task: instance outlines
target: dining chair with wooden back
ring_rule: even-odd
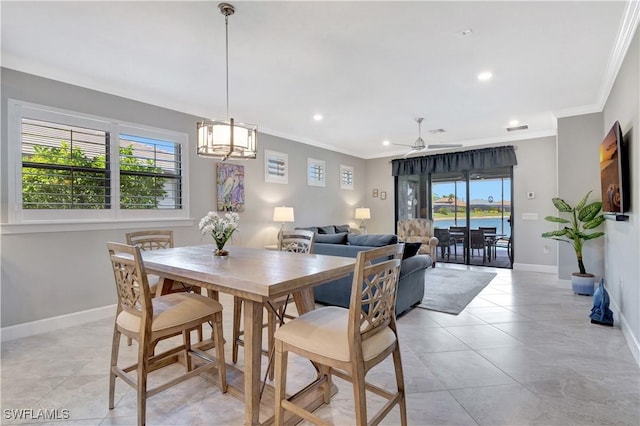
[[[220,392],[225,393],[227,389],[222,322],[222,305],[216,300],[194,293],[173,293],[152,298],[147,276],[139,247],[118,243],[108,242],[107,247],[114,275],[118,299],[113,335],[109,377],[109,409],[114,409],[116,377],[136,389],[137,399],[137,413],[138,425],[144,425],[146,421],[146,399],[176,384],[209,370],[218,369]],[[148,377],[149,373],[175,362],[179,353],[183,353],[186,372],[151,389],[148,388]],[[191,332],[209,321],[213,328],[213,338],[216,350],[216,358],[191,346]],[[122,334],[138,343],[137,363],[121,368],[118,364],[120,342]],[[158,341],[182,335],[182,343],[159,354],[154,353]],[[198,358],[198,366],[194,365],[194,356]]]
[[[278,324],[283,324],[285,318],[293,319],[291,315],[286,313],[287,304],[293,300],[290,294],[264,303],[267,314],[267,322],[262,326],[267,328],[267,350],[262,352],[267,356],[272,357],[274,345],[273,335]],[[305,253],[307,254],[312,252],[315,238],[315,232],[306,230],[284,230],[279,233],[278,240],[278,250],[296,253]],[[241,328],[242,299],[234,296],[233,332],[232,353],[232,359],[233,363],[237,363],[239,346],[244,346],[244,342],[242,338],[244,332]],[[274,376],[273,364],[269,361],[268,370],[268,376],[271,381]]]
[[[125,234],[127,244],[133,246],[137,246],[143,251],[170,248],[174,248],[174,235],[172,230],[161,230],[155,229],[153,230],[143,230],[130,232]],[[147,274],[148,281],[151,293],[151,297],[161,294],[179,292],[186,292],[193,291],[197,293],[202,293],[199,287],[187,286],[183,283],[174,281],[169,289],[163,289],[164,279],[154,274]],[[202,342],[202,333],[201,328],[198,331],[198,339]],[[131,345],[131,341],[129,338],[128,345]]]
[[[143,230],[130,232],[125,234],[127,244],[139,247],[142,251],[161,249],[174,247],[174,238],[172,230]],[[148,277],[149,285],[153,295],[156,294],[158,285],[162,286],[162,279],[156,275],[150,274]],[[168,291],[169,292],[191,291],[191,287],[186,287],[183,283],[175,282]]]
[[[286,396],[287,356],[291,352],[308,359],[316,365],[319,372],[316,380],[300,392],[304,391],[315,385],[322,385],[324,402],[329,404],[333,375],[350,381],[353,386],[355,409],[355,421],[341,419],[341,422],[359,425],[367,425],[367,405],[365,391],[369,390],[387,399],[386,403],[373,417],[369,424],[377,424],[398,404],[401,424],[407,425],[405,389],[395,316],[395,304],[403,244],[395,244],[357,253],[349,308],[335,307],[325,307],[310,311],[278,328],[275,334],[275,425],[285,424],[285,410],[315,424],[329,424],[325,420],[295,404],[298,395]],[[397,390],[390,391],[365,381],[367,372],[390,355],[393,359]]]

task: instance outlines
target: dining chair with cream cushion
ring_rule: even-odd
[[[172,230],[143,230],[131,232],[125,234],[127,244],[139,247],[142,251],[161,249],[174,247],[174,238]],[[148,277],[149,284],[152,294],[155,295],[158,285],[162,286],[162,279],[156,275],[150,274]],[[186,287],[183,283],[175,282],[169,292],[189,291],[192,288]]]
[[[109,379],[109,410],[114,408],[116,378],[120,378],[126,383],[136,389],[138,425],[144,425],[146,421],[146,399],[174,385],[209,370],[218,369],[220,392],[225,393],[227,389],[222,322],[222,305],[216,300],[194,293],[173,293],[152,298],[139,247],[117,243],[109,242],[107,246],[114,275],[118,299],[113,335]],[[186,372],[151,389],[148,388],[148,377],[149,373],[175,362],[179,353],[183,353]],[[213,328],[213,339],[216,350],[216,358],[212,358],[209,354],[191,346],[191,332],[209,321]],[[120,341],[123,334],[137,342],[138,346],[137,363],[126,367],[119,367],[118,362]],[[158,354],[153,354],[158,341],[182,335],[182,344]]]
[[[300,394],[314,385],[321,385],[324,392],[324,402],[329,404],[333,375],[351,382],[353,386],[355,409],[355,421],[342,419],[340,422],[359,425],[377,424],[398,404],[401,424],[407,425],[405,392],[402,365],[395,316],[395,302],[401,261],[404,244],[395,244],[357,253],[349,309],[338,307],[323,307],[304,314],[278,328],[275,334],[275,425],[285,424],[285,410],[315,424],[329,424],[327,421],[295,404],[298,395],[286,396],[287,355],[291,352],[313,361],[318,370],[318,377],[313,383],[303,389]],[[365,381],[366,373],[390,355],[393,359],[397,390],[389,391]],[[388,400],[386,404],[367,422],[366,389]]]
[[[286,305],[294,299],[290,295],[286,295],[273,300],[265,302],[264,306],[267,312],[267,323],[262,326],[267,328],[267,350],[262,352],[267,356],[271,357],[273,353],[274,343],[273,336],[277,325],[284,323],[285,318],[293,319],[291,315],[286,313]],[[304,230],[284,230],[279,233],[278,240],[278,250],[296,253],[303,253],[307,254],[312,252],[315,236],[314,231]],[[233,363],[237,363],[239,346],[244,346],[244,342],[242,338],[245,332],[241,329],[242,299],[234,296],[233,332],[232,353],[232,359]],[[273,365],[270,361],[268,368],[268,377],[272,381],[274,373]]]
[[[174,248],[174,236],[172,230],[143,230],[130,232],[125,234],[127,244],[139,247],[142,251],[170,248]],[[148,281],[152,297],[163,292],[163,279],[157,275],[153,274],[147,274]],[[201,293],[200,288],[186,285],[180,282],[173,282],[170,288],[164,293],[183,292],[193,291],[197,293]],[[202,332],[199,328],[198,337],[199,341],[202,341]],[[128,345],[131,345],[131,341],[129,338]]]

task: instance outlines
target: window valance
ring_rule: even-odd
[[[478,170],[498,168],[517,165],[517,160],[514,147],[512,146],[499,147],[440,154],[392,160],[392,176],[417,175],[435,173],[459,172],[470,170]]]

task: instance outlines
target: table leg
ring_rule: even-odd
[[[245,409],[245,425],[250,426],[259,425],[260,403],[261,365],[262,343],[263,307],[262,303],[244,299],[244,354],[245,358],[244,379]]]

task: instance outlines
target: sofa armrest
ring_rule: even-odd
[[[439,241],[437,237],[431,237],[429,240],[429,245],[432,247],[437,247],[437,246],[439,243]]]

